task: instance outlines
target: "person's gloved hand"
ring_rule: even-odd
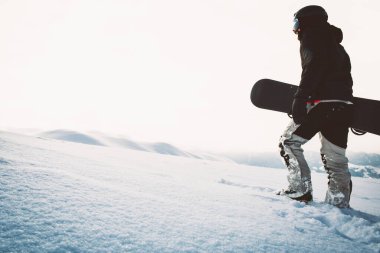
[[[293,101],[292,108],[292,113],[293,121],[297,124],[301,124],[304,120],[306,118],[307,112],[306,103],[306,99],[299,98],[295,98]]]

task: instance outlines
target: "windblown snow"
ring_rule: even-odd
[[[380,252],[380,179],[353,177],[352,209],[339,209],[323,203],[327,182],[326,175],[312,172],[315,202],[306,205],[274,194],[275,190],[286,186],[286,170],[241,165],[225,161],[214,161],[189,157],[171,156],[128,149],[75,143],[0,132],[0,252]]]

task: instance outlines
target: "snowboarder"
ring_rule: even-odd
[[[280,195],[285,195],[293,199],[306,202],[312,201],[312,186],[310,170],[303,154],[302,145],[309,141],[315,134],[319,133],[321,144],[320,150],[323,163],[329,179],[325,202],[343,208],[348,208],[352,189],[351,176],[348,169],[348,160],[346,156],[347,141],[349,124],[353,109],[353,96],[350,58],[341,44],[343,37],[341,29],[329,24],[327,12],[321,6],[311,5],[303,8],[294,14],[294,23],[293,30],[300,42],[300,52],[302,68],[301,81],[293,100],[292,111],[292,120],[281,137],[279,146],[281,155],[288,169],[288,188],[281,191]]]

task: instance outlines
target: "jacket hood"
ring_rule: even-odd
[[[339,44],[342,42],[343,38],[343,33],[341,29],[335,26],[328,23],[329,22],[324,22],[324,23],[304,24],[302,29],[301,27],[301,31],[302,32],[298,33],[298,40],[301,40],[305,34],[314,34],[319,37],[332,36],[335,41]]]
[[[334,37],[337,43],[341,43],[343,39],[343,33],[341,29],[336,27],[332,25],[330,25],[330,30]]]

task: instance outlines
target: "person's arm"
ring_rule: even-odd
[[[305,34],[301,40],[301,46],[300,50],[302,63],[302,72],[300,84],[296,93],[294,97],[292,108],[292,113],[293,119],[296,124],[301,124],[305,118],[307,114],[306,107],[306,102],[312,98],[319,84],[323,81],[326,76],[327,68],[327,56],[326,49],[319,38],[316,36],[312,36]]]
[[[323,42],[320,37],[319,39],[317,34],[311,35],[305,34],[301,40],[301,46],[300,51],[302,62],[302,70],[301,79],[298,90],[295,95],[295,98],[305,99],[307,100],[312,98],[316,91],[319,84],[323,82],[326,77],[327,68],[328,68],[327,50],[326,45],[323,45]]]

